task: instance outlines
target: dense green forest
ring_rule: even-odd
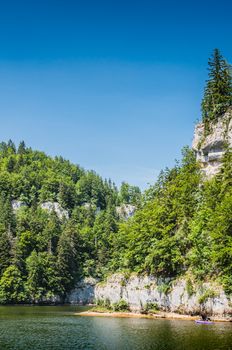
[[[0,272],[1,276],[0,285],[0,302],[16,302],[41,300],[46,297],[58,294],[64,297],[73,287],[78,280],[86,276],[102,277],[109,269],[108,265],[112,251],[112,243],[120,222],[120,216],[116,209],[124,204],[139,205],[141,194],[139,188],[123,183],[119,191],[111,181],[104,180],[92,171],[85,171],[78,166],[74,165],[60,157],[53,159],[41,152],[30,150],[22,141],[17,149],[12,141],[0,143]],[[50,212],[41,208],[41,203],[56,202],[68,213],[61,218],[54,210]],[[15,199],[23,205],[16,211],[12,209],[12,203]]]
[[[125,183],[119,189],[109,180],[104,180],[93,171],[86,171],[61,157],[51,158],[42,152],[31,150],[22,141],[17,148],[13,142],[0,143],[0,303],[16,303],[44,301],[57,295],[64,299],[68,292],[75,286],[76,282],[86,276],[91,276],[103,279],[109,274],[118,271],[154,274],[158,276],[175,278],[181,275],[189,275],[197,280],[217,279],[224,287],[227,293],[232,293],[232,151],[226,145],[220,173],[210,180],[203,180],[202,173],[192,150],[187,147],[183,148],[182,159],[171,169],[166,169],[161,172],[156,183],[142,194],[138,188]],[[214,64],[210,64],[210,79],[207,83],[205,95],[202,103],[203,121],[209,125],[219,119],[232,104],[232,87],[227,65],[217,49],[213,57]],[[134,205],[137,209],[134,216],[125,220],[117,209],[127,204]],[[58,215],[55,210],[44,210],[41,206],[45,202],[57,203],[65,211],[65,215]],[[16,210],[11,206],[15,200],[22,205]],[[212,73],[218,68],[221,75]],[[216,89],[220,84],[228,88]]]
[[[232,171],[231,167],[232,161],[231,150],[226,151],[221,172],[215,178],[202,182],[201,173],[192,150],[184,149],[182,162],[174,167],[161,173],[155,186],[148,190],[146,194],[148,199],[143,206],[130,221],[121,225],[118,236],[116,254],[114,259],[119,269],[123,267],[130,271],[145,272],[164,277],[174,277],[186,273],[200,281],[218,278],[224,286],[228,293],[232,292]]]

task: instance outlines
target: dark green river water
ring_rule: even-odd
[[[191,321],[161,320],[91,317],[83,317],[75,316],[74,312],[81,311],[80,307],[67,306],[34,307],[12,306],[10,307],[0,307],[0,350],[6,349],[25,350],[38,350],[42,349],[46,350],[83,349],[107,349],[124,350],[131,349],[135,350],[139,349],[173,350],[177,349],[190,350],[203,350],[232,349],[232,323],[219,323],[212,325],[198,325]]]

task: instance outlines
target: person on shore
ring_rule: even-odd
[[[202,321],[210,321],[210,319],[205,311],[203,311],[203,313],[202,311],[200,315],[202,319]]]

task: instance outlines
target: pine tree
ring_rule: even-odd
[[[11,248],[11,243],[9,237],[9,235],[5,232],[0,232],[0,276],[1,276],[5,269],[10,265],[12,261]]]
[[[15,154],[16,152],[16,148],[14,143],[11,139],[8,141],[8,145],[7,143],[9,153],[11,153]]]
[[[61,235],[59,239],[57,250],[57,265],[59,273],[60,279],[60,290],[64,292],[62,296],[64,296],[66,292],[71,290],[74,286],[76,281],[79,276],[80,270],[80,258],[79,253],[80,238],[78,233],[73,222],[70,222],[68,226],[64,230]]]
[[[0,230],[3,231],[11,233],[15,231],[16,219],[15,215],[13,211],[10,199],[10,197],[5,195],[6,194],[2,193],[0,195]]]
[[[26,151],[26,146],[24,141],[21,141],[19,144],[17,152],[19,154],[24,154]]]
[[[223,57],[218,49],[215,49],[213,53],[208,62],[209,66],[209,80],[208,80],[205,88],[204,97],[202,101],[202,113],[203,121],[208,129],[211,122],[216,122],[226,111],[232,104],[232,79],[230,71],[230,67],[226,61]]]
[[[26,294],[24,289],[23,280],[21,272],[17,266],[15,265],[11,265],[5,270],[1,279],[0,280],[0,303],[17,303],[24,302],[26,299]]]

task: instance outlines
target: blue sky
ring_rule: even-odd
[[[218,47],[229,61],[232,61],[232,30],[231,21],[232,5],[230,1],[150,1],[146,0],[140,1],[77,1],[50,0],[30,1],[0,1],[0,140],[12,139],[17,143],[23,138],[29,146],[42,150],[51,155],[61,155],[89,169],[94,169],[104,177],[109,177],[117,183],[125,181],[145,188],[147,183],[153,183],[160,170],[166,166],[173,166],[175,158],[180,158],[180,151],[183,145],[191,144],[194,124],[200,117],[200,104],[205,80],[207,76],[207,60],[214,47]]]

